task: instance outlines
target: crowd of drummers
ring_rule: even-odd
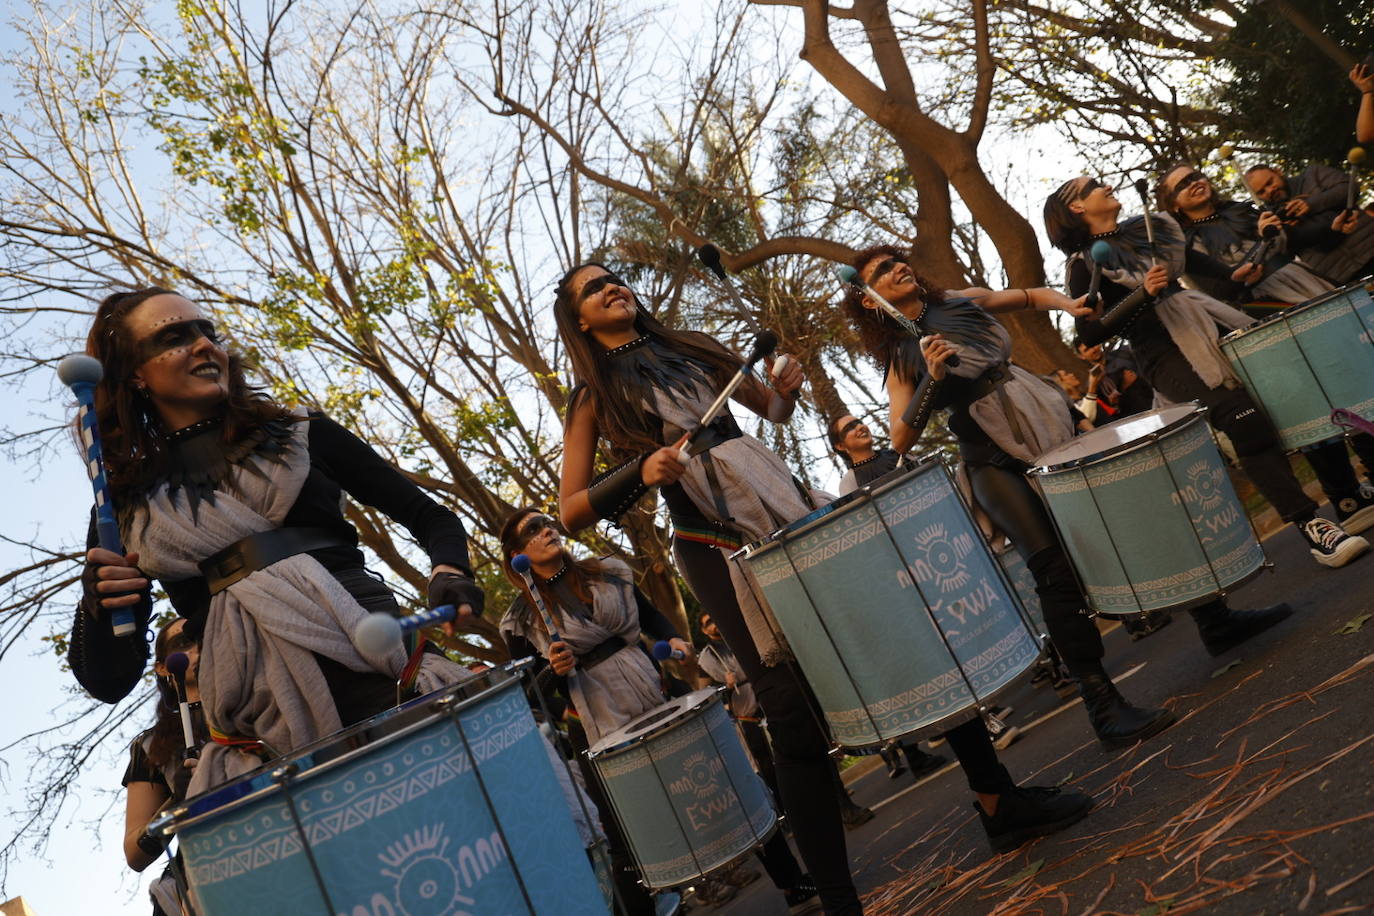
[[[126,859],[138,871],[165,857],[168,872],[152,886],[156,913],[191,913],[196,890],[168,853],[165,812],[300,749],[474,675],[429,642],[377,645],[356,636],[369,614],[402,615],[392,591],[368,569],[343,497],[388,516],[429,556],[428,606],[453,606],[450,636],[482,613],[495,617],[512,658],[535,659],[528,685],[534,707],[596,815],[592,835],[609,850],[614,905],[635,916],[661,911],[669,894],[644,880],[634,838],[587,756],[673,697],[719,683],[750,756],[787,828],[757,842],[755,854],[792,913],[861,914],[845,832],[873,815],[849,800],[830,754],[836,743],[810,682],[818,676],[793,651],[786,617],[738,560],[739,551],[823,510],[835,497],[800,485],[795,469],[716,404],[721,394],[770,423],[789,423],[806,381],[798,362],[762,344],[745,358],[703,332],[664,325],[609,264],[573,264],[559,280],[551,310],[571,376],[557,506],[520,508],[499,531],[503,571],[519,595],[509,609],[485,609],[461,521],[352,432],[319,412],[289,408],[254,385],[241,358],[199,304],[169,288],[118,291],[99,303],[85,348],[104,368],[94,394],[96,424],[123,552],[101,548],[94,511],[68,661],[90,695],[115,704],[139,686],[149,659],[148,629],[163,596],[176,614],[151,643],[159,696],[156,723],[134,742],[127,771]],[[859,493],[906,474],[936,416],[957,442],[959,491],[991,541],[1007,542],[1027,568],[1045,631],[1043,672],[1081,697],[1087,725],[1106,751],[1149,740],[1175,721],[1160,696],[1125,696],[1109,675],[1087,573],[1027,472],[1096,429],[1176,405],[1200,405],[1226,460],[1304,539],[1314,563],[1340,569],[1369,550],[1362,532],[1374,525],[1374,437],[1357,421],[1349,433],[1293,447],[1224,345],[1228,337],[1335,295],[1357,322],[1374,320],[1363,285],[1374,271],[1374,215],[1361,208],[1353,173],[1318,164],[1293,175],[1266,163],[1243,170],[1247,198],[1226,199],[1205,166],[1181,162],[1158,171],[1142,213],[1127,217],[1116,187],[1091,176],[1068,176],[1043,203],[1047,237],[1069,259],[1062,288],[941,290],[906,248],[882,244],[856,251],[839,307],[883,376],[887,399],[886,440],[858,415],[828,417],[828,441],[847,469],[839,493]],[[1004,851],[1088,817],[1093,800],[1074,789],[1023,784],[998,756],[1015,733],[989,705],[930,736],[957,758],[990,847]],[[700,607],[700,646],[656,608],[627,564],[570,547],[567,537],[659,501],[671,525],[675,571]],[[999,313],[1060,310],[1071,318],[1080,369],[1042,378],[1019,366]],[[1302,611],[1301,606],[1231,607],[1222,590],[1186,608],[1198,628],[1200,665]],[[698,902],[721,903],[758,873],[737,862],[693,879]],[[946,762],[907,739],[881,742],[892,773],[926,774]],[[1359,66],[1350,75],[1361,94],[1360,140],[1374,143],[1374,72]],[[1137,637],[1168,621],[1167,610],[1117,615]],[[1295,460],[1309,464],[1330,506],[1321,512],[1295,475]],[[1369,326],[1352,362],[1337,369],[1355,377],[1374,366]],[[136,632],[116,636],[109,617],[130,610]],[[669,671],[699,673],[701,683],[686,685]]]

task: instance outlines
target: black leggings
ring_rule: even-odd
[[[789,665],[765,666],[761,661],[738,604],[726,560],[718,548],[674,538],[674,553],[678,568],[702,606],[709,611],[727,645],[734,652],[766,716],[778,790],[801,857],[817,887],[827,914],[862,914],[862,910],[850,871],[838,800],[832,788],[832,764],[828,756],[829,745],[802,686],[800,673]]]
[[[1314,470],[1324,492],[1332,503],[1356,496],[1359,488],[1359,482],[1346,448],[1346,439],[1302,449],[1302,454]],[[1374,475],[1374,438],[1363,432],[1350,437],[1349,442],[1360,459],[1367,475]]]
[[[975,501],[1019,552],[1033,576],[1049,634],[1067,667],[1075,674],[1096,670],[1104,653],[1100,632],[1085,612],[1086,603],[1069,560],[1057,536],[1051,520],[1040,498],[1022,472],[998,466],[970,464],[967,469]]]

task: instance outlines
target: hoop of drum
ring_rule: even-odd
[[[571,778],[537,728],[521,687],[527,665],[511,665],[410,702],[186,802],[156,826],[179,839],[194,903],[204,915],[281,911],[374,916],[432,913],[605,914],[610,892],[593,870],[595,836],[570,800]],[[1036,662],[1045,625],[1026,564],[1012,549],[993,554],[944,465],[933,457],[857,491],[733,554],[777,619],[837,744],[860,749],[952,727],[971,718]],[[1041,492],[1093,610],[1106,615],[1191,606],[1224,594],[1264,568],[1264,554],[1230,483],[1200,408],[1184,405],[1145,412],[1101,427],[1039,457],[1029,474]],[[670,701],[603,739],[588,754],[648,888],[675,887],[714,870],[767,840],[778,823],[769,792],[755,773],[716,690],[704,690]],[[1356,283],[1225,337],[1221,347],[1292,449],[1339,436],[1328,415],[1339,406],[1374,420],[1374,300]]]

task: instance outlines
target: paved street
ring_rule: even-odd
[[[960,771],[952,765],[916,785],[908,774],[891,781],[882,767],[865,771],[850,787],[856,800],[875,809],[876,819],[848,833],[850,857],[869,916],[908,914],[1181,914],[1338,914],[1374,911],[1374,620],[1354,632],[1338,633],[1345,623],[1374,611],[1374,554],[1335,571],[1314,564],[1297,532],[1288,528],[1266,541],[1275,568],[1233,594],[1233,607],[1251,607],[1287,600],[1297,612],[1287,621],[1219,659],[1206,655],[1188,615],[1137,643],[1116,625],[1106,634],[1107,664],[1127,697],[1141,704],[1170,704],[1181,720],[1168,731],[1131,749],[1109,754],[1099,751],[1078,700],[1063,701],[1047,688],[1018,687],[1006,701],[1024,734],[1001,758],[1022,784],[1068,784],[1093,795],[1098,807],[1079,825],[1001,856],[989,852]],[[763,877],[716,911],[727,916],[787,914],[780,895]]]

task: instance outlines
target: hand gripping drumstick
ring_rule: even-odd
[[[697,424],[679,451],[679,459],[684,464],[691,458],[690,449],[695,438],[701,430],[710,425],[717,417],[730,397],[747,376],[751,374],[753,366],[777,347],[777,336],[772,331],[763,330],[756,337],[752,348],[744,363],[720,393]]]
[[[372,612],[354,630],[354,641],[360,648],[370,653],[381,653],[388,650],[400,641],[404,632],[416,630],[453,620],[456,614],[456,607],[450,604],[398,618],[384,612]]]
[[[1134,185],[1142,200],[1144,222],[1151,254],[1151,261],[1153,267],[1159,265],[1158,252],[1151,213],[1148,191],[1148,182],[1144,177],[1135,180]]]
[[[844,283],[858,288],[875,301],[885,313],[891,317],[909,334],[924,343],[925,337],[919,327],[883,297],[862,281],[857,270],[849,265],[839,265],[835,270],[837,277]],[[952,368],[958,367],[961,361],[956,353],[945,359],[945,365]]]
[[[65,358],[59,363],[57,371],[59,379],[73,391],[79,404],[78,416],[85,461],[95,498],[97,534],[99,546],[122,557],[125,553],[121,540],[106,476],[94,400],[94,389],[103,376],[103,367],[97,359],[83,354],[75,354]],[[128,608],[117,608],[109,611],[114,636],[130,636],[137,630],[133,611]]]
[[[185,677],[189,667],[189,657],[183,652],[173,652],[165,658],[164,665],[173,677],[179,708],[184,744],[182,759],[185,760],[199,757],[199,747],[196,741],[190,708],[187,698]]]
[[[719,249],[711,243],[707,243],[697,248],[697,255],[704,265],[722,281],[738,312],[747,322],[756,336],[763,330],[745,305],[734,284],[730,282],[723,266]],[[782,355],[773,364],[770,375],[775,380],[791,361],[789,357]]]
[[[1363,147],[1357,146],[1350,149],[1347,156],[1349,166],[1347,198],[1345,210],[1353,212],[1356,208],[1356,199],[1358,187],[1358,178],[1359,168],[1366,158],[1366,152]]]

